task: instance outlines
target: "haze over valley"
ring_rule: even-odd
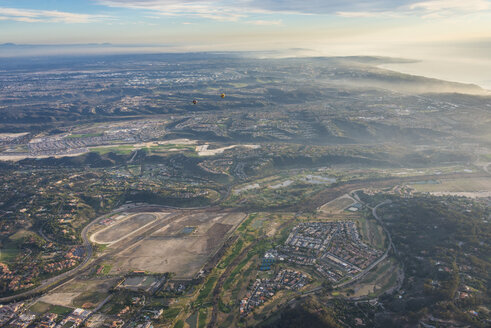
[[[490,4],[487,0],[406,2],[326,1],[237,1],[101,0],[73,2],[5,1],[0,7],[0,34],[0,92],[0,326],[29,328],[272,327],[489,327],[491,322],[489,282],[491,243],[491,107],[489,41]]]

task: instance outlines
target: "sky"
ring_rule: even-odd
[[[483,71],[480,63],[486,66],[486,73],[491,76],[490,52],[491,48],[491,0],[308,0],[0,0],[0,43],[59,45],[97,43],[106,43],[129,46],[147,51],[177,50],[182,51],[254,51],[263,50],[308,49],[303,53],[314,55],[381,55],[437,61],[443,58],[448,61],[455,60],[472,64],[475,72]],[[472,83],[476,78],[468,78]]]

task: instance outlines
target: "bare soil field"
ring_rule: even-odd
[[[250,149],[256,149],[261,147],[258,145],[233,145],[225,147],[214,149],[208,149],[209,145],[205,144],[203,145],[196,146],[196,152],[197,152],[199,156],[214,156],[214,155],[223,153],[225,150],[232,149],[236,147],[242,147]]]
[[[379,295],[389,289],[395,287],[398,273],[400,269],[396,262],[391,259],[387,259],[378,265],[378,266],[359,281],[346,288],[349,289],[353,289],[354,293],[351,295],[347,295],[345,290],[340,293],[346,296],[350,296],[355,298],[362,297]]]
[[[470,178],[448,179],[443,179],[436,181],[439,183],[432,183],[408,184],[417,191],[422,192],[426,192],[444,194],[459,194],[457,193],[467,194],[470,196],[474,193],[479,194],[480,192],[483,196],[491,194],[491,178],[483,177],[478,178]]]
[[[48,294],[40,298],[39,300],[45,303],[46,303],[54,305],[67,306],[72,306],[72,302],[75,298],[81,294],[81,292],[74,292],[70,293],[62,292],[58,292],[60,293],[56,293]]]
[[[92,241],[105,244],[113,243],[125,237],[131,233],[136,232],[140,228],[156,220],[157,216],[150,214],[136,214],[120,221],[95,233],[91,238]]]
[[[347,194],[345,194],[323,205],[319,209],[321,213],[339,213],[349,206],[357,202],[353,198]]]
[[[197,211],[188,215],[179,216],[170,220],[161,228],[145,236],[116,255],[111,262],[112,267],[111,272],[117,274],[138,270],[154,273],[174,272],[177,279],[190,279],[201,269],[208,259],[219,249],[227,235],[233,231],[246,215],[242,213],[220,213],[201,211]],[[189,233],[189,227],[194,227],[193,231]]]
[[[90,280],[79,279],[75,279],[59,287],[52,292],[41,297],[40,301],[50,304],[68,307],[81,307],[85,304],[93,303],[88,307],[94,307],[107,296],[109,289],[114,286],[118,278],[98,278]]]

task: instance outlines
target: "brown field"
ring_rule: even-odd
[[[48,294],[38,299],[42,302],[54,305],[67,306],[72,306],[72,302],[75,298],[81,294],[81,292],[74,292],[70,293],[61,292],[57,293]]]
[[[359,281],[341,291],[340,294],[347,296],[346,290],[350,289],[354,289],[354,294],[350,295],[350,296],[355,298],[369,296],[373,297],[379,295],[396,286],[397,284],[396,279],[401,269],[395,260],[391,259],[386,259],[376,266],[375,268]]]
[[[448,179],[442,179],[437,182],[439,183],[427,184],[408,184],[417,191],[422,192],[429,192],[436,195],[458,195],[470,197],[491,197],[491,178],[483,177],[478,178],[470,178]]]
[[[92,241],[99,243],[107,244],[116,242],[130,234],[137,231],[140,228],[156,220],[157,216],[150,214],[144,213],[146,214],[137,214],[129,217],[118,222],[95,233],[91,238]]]
[[[111,273],[118,274],[138,270],[154,273],[174,272],[177,278],[183,279],[192,278],[203,266],[208,258],[212,256],[219,248],[228,234],[233,231],[246,215],[242,213],[230,213],[196,212],[191,214],[177,216],[166,223],[158,229],[144,236],[113,257],[110,263],[112,267]],[[189,233],[182,230],[190,227],[195,229]]]
[[[93,308],[106,297],[107,297],[109,289],[115,285],[118,279],[113,277],[111,278],[87,280],[81,279],[75,279],[57,288],[52,292],[41,297],[40,301],[50,304],[68,307],[82,307],[85,303],[87,306],[90,302]]]
[[[328,213],[330,214],[335,213],[339,213],[349,206],[357,202],[347,194],[346,194],[333,200],[323,205],[319,209],[321,213]]]

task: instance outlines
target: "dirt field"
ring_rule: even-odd
[[[112,267],[111,273],[117,274],[137,270],[141,270],[153,273],[175,272],[176,278],[183,279],[192,278],[206,262],[206,260],[218,250],[225,238],[242,220],[246,215],[242,213],[224,214],[198,211],[192,214],[174,218],[163,227],[153,232],[142,239],[129,246],[122,252],[115,256],[111,263]],[[188,233],[189,227],[195,227],[194,232]]]
[[[354,289],[354,294],[350,297],[363,297],[369,295],[379,295],[386,290],[395,286],[398,272],[400,269],[397,264],[393,259],[387,259],[382,262],[373,270],[358,282],[348,287],[347,289]],[[341,294],[346,295],[346,291],[342,291]]]
[[[131,233],[137,232],[137,229],[141,228],[157,219],[157,216],[152,214],[137,214],[129,217],[120,221],[119,222],[101,230],[94,234],[91,238],[92,241],[105,244],[113,243],[125,237]]]
[[[319,209],[321,213],[339,213],[349,206],[357,202],[347,194],[344,195],[329,202],[323,205]]]
[[[212,156],[214,155],[223,153],[225,150],[232,149],[236,147],[242,147],[252,149],[256,149],[261,147],[258,145],[233,145],[225,147],[214,149],[208,149],[209,145],[205,143],[205,145],[196,146],[196,152],[197,152],[199,156]]]
[[[453,194],[457,195],[459,194],[467,196],[476,196],[485,197],[491,195],[491,178],[481,177],[483,178],[472,178],[450,179],[437,180],[438,183],[416,184],[410,184],[411,187],[420,192],[426,192],[442,194]]]
[[[119,278],[108,278],[102,279],[97,279],[89,280],[77,279],[73,280],[59,287],[52,292],[41,297],[40,301],[48,304],[57,305],[68,307],[81,307],[85,305],[89,308],[93,308],[94,307],[107,296],[109,289],[114,286],[118,279]]]
[[[72,302],[75,298],[81,294],[81,292],[70,293],[66,293],[60,292],[61,293],[56,293],[48,294],[40,298],[40,301],[50,304],[54,305],[67,306],[72,306]]]

